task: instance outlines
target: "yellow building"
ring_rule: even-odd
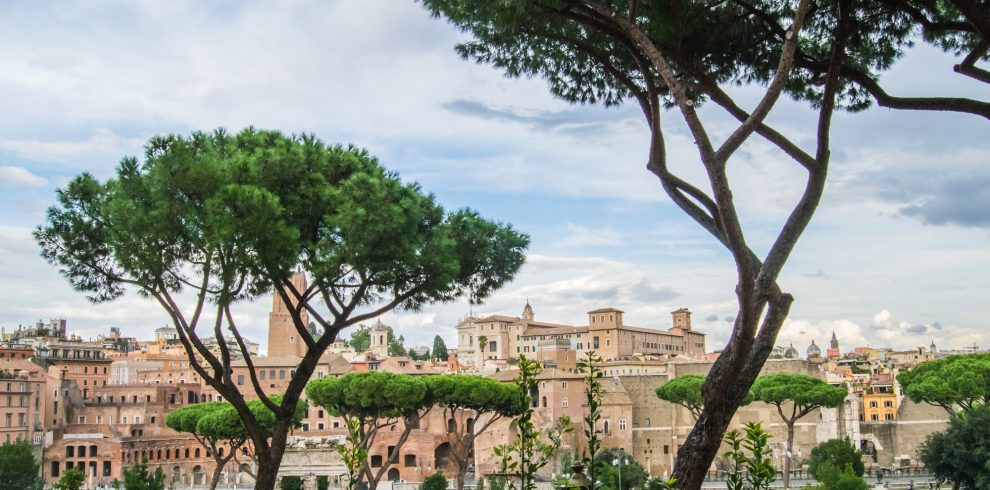
[[[892,375],[888,374],[882,374],[878,375],[874,375],[869,385],[865,387],[862,398],[863,402],[861,413],[864,421],[891,421],[896,420],[898,408],[898,396],[894,387],[894,380]]]

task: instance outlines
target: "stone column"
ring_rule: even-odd
[[[310,473],[303,478],[303,490],[318,490],[318,484],[316,474]]]

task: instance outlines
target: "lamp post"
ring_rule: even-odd
[[[622,466],[622,462],[624,455],[621,448],[619,448],[616,458],[613,460],[613,464],[617,465],[618,469],[618,490],[622,490],[621,472]]]

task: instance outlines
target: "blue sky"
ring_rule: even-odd
[[[571,106],[550,97],[542,80],[507,80],[495,69],[462,60],[452,50],[461,35],[411,1],[325,2],[9,2],[0,24],[0,108],[0,295],[0,325],[10,328],[55,316],[67,316],[71,329],[88,338],[115,326],[145,339],[167,320],[158,308],[132,294],[112,304],[91,305],[41,259],[28,233],[43,220],[56,188],[81,171],[106,178],[123,155],[141,155],[144,142],[154,134],[249,126],[314,133],[324,141],[363,145],[405,179],[418,181],[448,208],[469,206],[532,235],[531,254],[518,279],[474,311],[517,315],[528,298],[541,320],[580,323],[588,310],[609,305],[625,310],[628,323],[666,329],[670,311],[684,305],[694,310],[696,327],[709,333],[709,347],[718,348],[727,337],[734,308],[734,270],[728,255],[668,200],[645,168],[646,130],[636,107]],[[843,344],[911,348],[935,340],[944,347],[990,344],[987,316],[990,210],[989,125],[972,116],[873,110],[837,116],[834,126],[833,165],[823,204],[782,274],[781,284],[797,298],[779,341],[805,347],[813,338],[823,343],[834,329]],[[752,141],[729,166],[751,244],[765,251],[802,182],[795,166],[760,141]],[[892,94],[927,94],[935,90],[985,98],[985,90],[951,75],[952,60],[919,46],[883,80]],[[453,327],[469,307],[457,302],[383,317],[412,343],[428,345],[438,332],[453,343]],[[692,142],[675,113],[664,116],[671,162],[690,177],[701,177]],[[814,135],[814,114],[800,104],[782,100],[769,120],[805,146]],[[264,342],[269,299],[239,307],[240,322],[251,338]],[[733,122],[710,107],[702,112],[717,138],[731,130]],[[750,106],[759,90],[745,86],[733,92]]]

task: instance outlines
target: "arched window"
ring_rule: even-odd
[[[451,418],[447,420],[447,431],[450,432],[454,432],[456,431],[456,427],[455,420]]]
[[[603,433],[605,434],[609,434],[610,432],[609,421],[607,420],[605,420],[603,424]]]
[[[194,452],[194,456],[195,458],[199,458],[200,456],[200,448],[196,448]]]
[[[545,408],[548,406],[547,396],[543,396],[542,399],[542,407]]]

